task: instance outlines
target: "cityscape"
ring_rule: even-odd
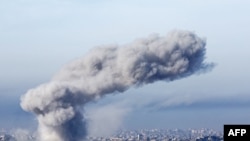
[[[109,137],[102,137],[88,136],[86,137],[86,141],[223,141],[223,136],[222,132],[213,130],[214,129],[201,128],[203,129],[188,129],[184,130],[180,129],[151,129],[131,130],[121,130],[117,132],[113,135]],[[36,139],[35,135],[31,135],[25,134],[22,135],[5,131],[1,131],[3,132],[0,132],[0,141],[32,141],[36,140]]]
[[[223,134],[220,132],[210,129],[202,128],[204,129],[189,129],[185,130],[177,129],[152,129],[132,130],[122,130],[116,133],[114,136],[110,137],[88,137],[87,140],[92,141],[219,141],[223,140]]]

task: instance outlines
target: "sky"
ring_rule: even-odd
[[[206,61],[215,63],[216,67],[210,72],[193,76],[169,83],[160,82],[137,88],[133,88],[121,94],[112,94],[90,104],[85,108],[85,112],[93,119],[90,123],[94,125],[102,124],[110,128],[110,132],[121,127],[129,129],[154,128],[210,128],[222,131],[223,124],[250,124],[250,89],[249,85],[250,73],[250,52],[249,45],[250,29],[249,8],[250,2],[246,0],[239,1],[235,0],[208,1],[192,0],[187,1],[181,0],[172,1],[168,0],[129,0],[125,1],[103,0],[82,1],[76,0],[10,0],[8,1],[0,1],[0,99],[0,128],[10,129],[15,128],[36,128],[36,119],[32,114],[24,112],[19,106],[20,98],[27,90],[47,81],[64,65],[77,58],[85,55],[88,51],[97,46],[115,44],[123,45],[137,39],[156,33],[166,35],[169,31],[178,29],[191,31],[207,39],[207,47]],[[100,129],[96,131],[92,128],[92,132],[100,132],[107,134],[105,129]]]

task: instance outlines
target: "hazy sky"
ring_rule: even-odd
[[[76,58],[85,55],[92,47],[108,44],[126,44],[137,38],[146,37],[151,34],[156,33],[163,35],[174,29],[190,30],[207,39],[207,61],[217,63],[216,67],[209,73],[197,75],[170,83],[160,82],[136,89],[132,89],[122,94],[112,94],[99,101],[88,106],[85,111],[98,122],[100,115],[104,115],[105,122],[115,129],[117,125],[127,128],[190,128],[196,128],[205,127],[217,129],[221,129],[224,123],[241,123],[250,124],[250,89],[249,85],[250,75],[250,44],[249,40],[250,34],[250,23],[249,14],[250,1],[246,0],[239,1],[235,0],[208,1],[194,0],[177,0],[173,1],[167,0],[128,0],[124,1],[104,0],[81,1],[77,0],[1,0],[0,5],[0,110],[0,128],[31,127],[37,123],[31,114],[23,112],[19,106],[19,99],[28,89],[47,81],[65,64]],[[113,121],[117,118],[124,120]]]

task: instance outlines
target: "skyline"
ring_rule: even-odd
[[[132,128],[139,128],[143,126],[151,127],[155,125],[162,126],[162,122],[171,127],[177,126],[185,128],[191,126],[197,127],[206,126],[222,129],[223,124],[230,123],[249,123],[250,114],[248,114],[250,90],[248,86],[250,67],[247,63],[250,59],[248,38],[250,34],[248,14],[250,11],[248,7],[249,1],[216,1],[202,2],[195,0],[190,2],[178,1],[173,2],[160,0],[154,1],[137,2],[129,1],[124,2],[106,1],[81,2],[77,1],[34,1],[24,0],[13,2],[4,1],[0,2],[0,16],[1,20],[0,27],[0,46],[1,50],[0,59],[2,73],[0,73],[1,82],[0,91],[1,96],[0,105],[1,114],[0,123],[16,122],[17,115],[23,115],[21,127],[25,127],[25,122],[32,127],[35,122],[29,123],[35,117],[24,112],[18,106],[20,98],[28,89],[50,80],[53,75],[64,65],[73,60],[82,56],[96,46],[114,44],[123,45],[133,40],[157,33],[163,36],[173,29],[181,29],[193,31],[207,40],[207,46],[206,61],[216,63],[216,67],[211,72],[168,83],[160,82],[136,89],[132,89],[122,94],[110,95],[90,105],[85,110],[100,121],[92,112],[97,111],[101,113],[105,112],[123,119],[114,125],[114,130],[120,126]],[[107,122],[111,124],[111,118],[106,114]],[[204,121],[210,121],[208,126]],[[217,118],[210,115],[217,115]],[[201,115],[198,119],[196,115]]]

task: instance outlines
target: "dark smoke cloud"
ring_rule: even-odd
[[[133,86],[139,86],[161,80],[167,81],[171,81],[186,77],[195,73],[203,71],[212,68],[211,64],[204,63],[206,49],[205,48],[206,42],[191,32],[185,31],[174,31],[163,37],[156,35],[151,36],[147,38],[137,40],[129,44],[121,46],[103,46],[92,50],[82,58],[76,60],[65,66],[53,77],[51,81],[29,90],[26,94],[21,97],[21,107],[26,111],[34,113],[37,117],[39,124],[38,132],[39,134],[39,141],[81,141],[86,135],[86,120],[84,119],[83,108],[86,103],[100,98],[107,94],[118,92],[123,92]]]

